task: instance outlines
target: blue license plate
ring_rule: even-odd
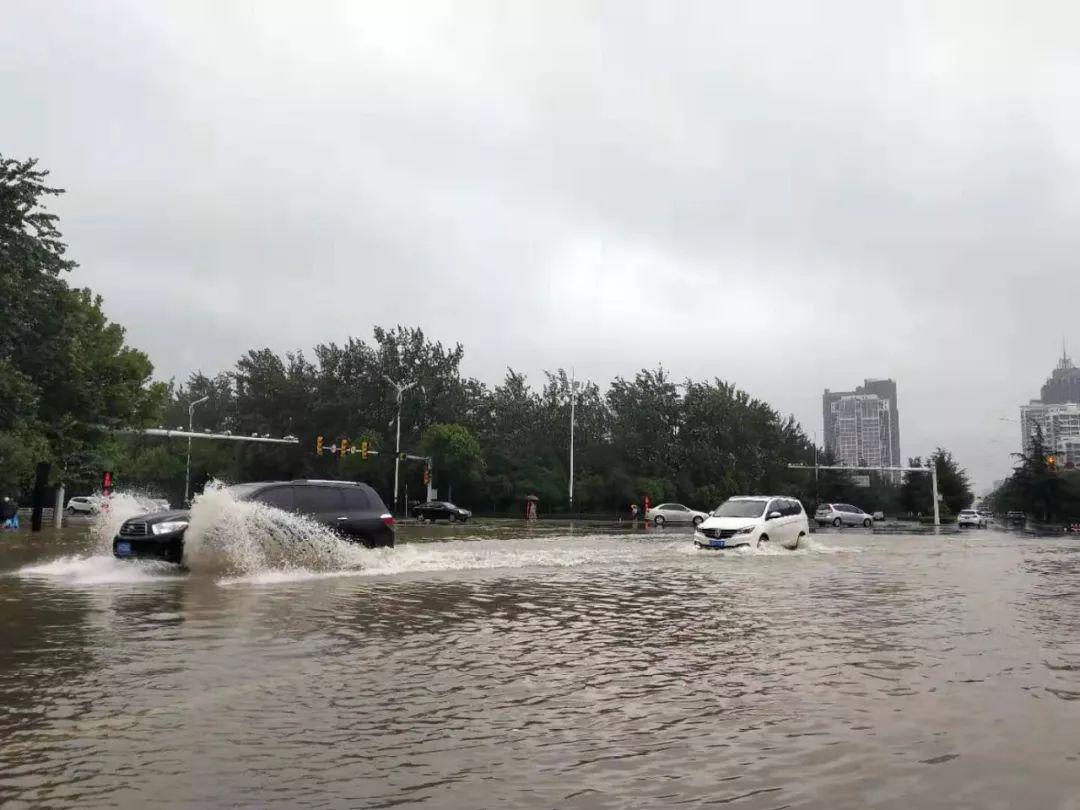
[[[116,544],[115,551],[117,556],[130,556],[132,553],[131,544],[128,542],[119,542]]]
[[[726,545],[726,540],[710,539],[709,542],[709,546],[713,548],[718,548],[723,549]]]

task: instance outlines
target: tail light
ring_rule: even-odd
[[[380,516],[384,524],[388,527],[392,529],[394,528],[395,522],[393,517],[390,513],[385,513]]]

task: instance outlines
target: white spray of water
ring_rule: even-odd
[[[150,512],[158,511],[159,507],[149,496],[139,492],[126,491],[115,492],[107,499],[102,499],[101,509],[94,517],[90,530],[96,546],[102,552],[112,553],[112,542],[124,522],[129,519]]]
[[[238,576],[273,571],[324,571],[349,569],[358,565],[361,548],[347,542],[323,525],[301,516],[285,512],[257,502],[239,501],[220,482],[213,482],[193,501],[189,523],[184,540],[184,563],[191,571]]]

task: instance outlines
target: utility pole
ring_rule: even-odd
[[[574,442],[575,420],[576,386],[574,370],[572,366],[570,386],[571,395],[570,424],[570,443],[569,466],[569,504],[571,512],[573,511],[574,489]]]
[[[184,503],[189,504],[190,475],[191,459],[192,439],[189,435],[187,443],[187,455],[185,481]],[[190,403],[188,408],[189,414],[189,433],[193,431],[193,416],[195,407],[209,400],[210,396],[205,396]]]
[[[930,462],[934,516],[934,526],[939,528],[940,524],[939,496],[936,458],[931,457]]]
[[[398,497],[400,457],[401,411],[403,396],[404,392],[417,385],[416,381],[405,384],[394,381],[387,375],[383,376],[396,391],[397,413],[395,456],[394,493],[394,511],[398,511]]]

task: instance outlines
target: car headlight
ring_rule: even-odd
[[[154,535],[159,535],[172,533],[184,530],[188,527],[189,522],[184,520],[169,521],[152,524],[151,528]]]
[[[732,533],[735,535],[742,535],[751,533],[755,529],[754,525],[740,529],[736,530]]]

